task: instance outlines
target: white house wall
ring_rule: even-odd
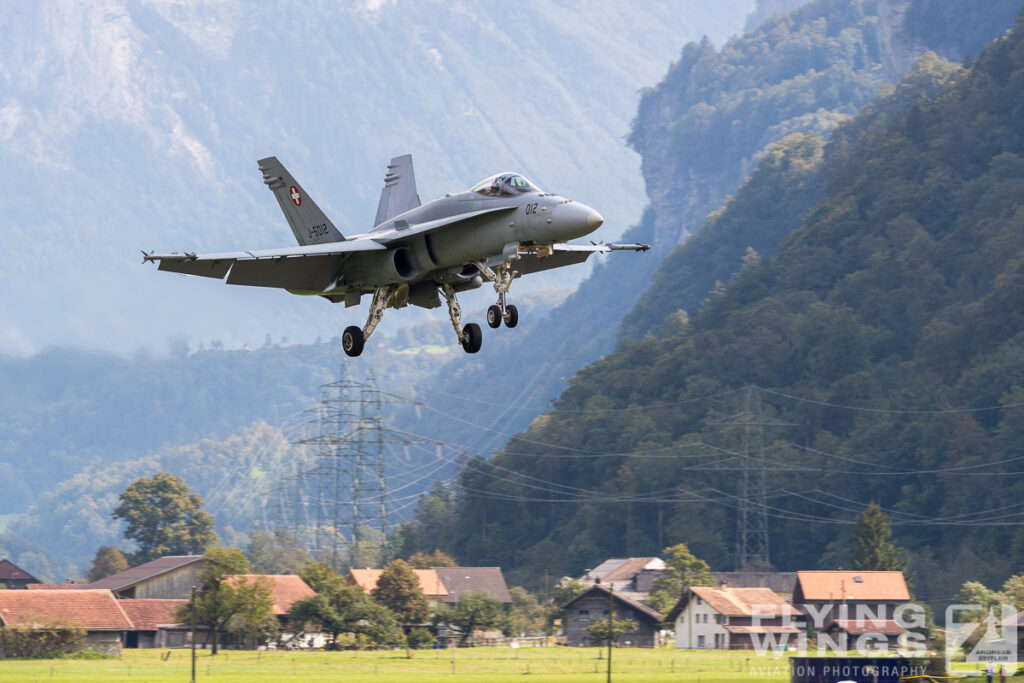
[[[716,623],[716,617],[720,614],[699,598],[693,597],[675,621],[676,645],[677,649],[729,649],[729,633],[725,630],[724,625]],[[716,648],[716,635],[718,644]]]

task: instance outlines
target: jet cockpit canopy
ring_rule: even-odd
[[[494,175],[482,181],[473,187],[471,191],[487,196],[499,196],[506,197],[528,192],[539,192],[540,190],[523,176],[516,173],[507,172]]]

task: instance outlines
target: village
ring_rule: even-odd
[[[921,654],[929,649],[927,624],[916,612],[902,571],[745,571],[711,572],[715,585],[690,585],[665,615],[645,604],[653,587],[669,573],[665,561],[657,557],[611,558],[575,579],[563,579],[573,597],[561,604],[550,604],[549,617],[536,622],[532,631],[510,632],[515,603],[500,567],[440,566],[414,570],[400,560],[385,569],[350,569],[343,583],[388,604],[380,589],[382,575],[396,568],[415,576],[414,593],[426,600],[431,618],[400,624],[406,635],[404,646],[442,648],[488,645],[547,646],[599,646],[607,643],[610,622],[615,647],[729,650],[787,651],[810,638],[829,643],[837,653],[861,649],[874,653],[909,651]],[[194,632],[197,647],[228,649],[308,649],[369,647],[371,643],[346,642],[319,624],[299,622],[295,605],[317,597],[315,590],[297,574],[221,575],[223,583],[236,586],[247,582],[267,588],[273,636],[256,634],[242,625],[227,623],[214,642],[208,624],[192,625],[180,618],[214,560],[205,555],[164,556],[90,583],[45,584],[4,558],[0,564],[0,627],[39,626],[40,620],[75,625],[84,631],[83,649],[117,656],[126,648],[182,648],[191,646]],[[489,619],[478,608],[477,622],[443,618],[474,598],[495,606]],[[430,634],[416,640],[413,632]]]

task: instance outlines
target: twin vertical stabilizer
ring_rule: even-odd
[[[273,192],[299,244],[303,246],[343,241],[344,237],[335,227],[313,200],[275,157],[269,157],[258,161],[259,167],[263,174],[264,181]]]
[[[381,193],[374,225],[378,226],[393,217],[420,206],[420,201],[416,187],[411,153],[391,159],[385,178],[385,184]]]

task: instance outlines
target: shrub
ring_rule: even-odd
[[[81,649],[85,641],[85,631],[75,624],[62,619],[40,619],[28,624],[10,626],[0,629],[0,650],[4,657],[41,657],[73,652]]]
[[[430,631],[424,628],[414,628],[409,633],[407,637],[408,647],[412,649],[429,649],[433,647],[435,643],[435,639],[433,635]]]

